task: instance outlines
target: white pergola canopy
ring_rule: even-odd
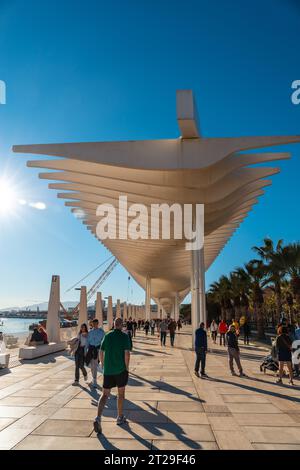
[[[27,166],[50,170],[39,174],[40,178],[55,181],[49,184],[49,188],[57,190],[59,198],[66,199],[65,203],[73,212],[80,210],[83,223],[94,236],[99,218],[95,215],[98,204],[111,203],[117,208],[119,195],[126,195],[129,203],[142,203],[149,207],[153,203],[158,203],[205,204],[205,242],[204,247],[205,269],[210,266],[235,231],[264,192],[264,188],[271,184],[269,177],[278,172],[278,168],[252,166],[256,164],[290,158],[288,153],[239,153],[243,151],[285,144],[300,142],[300,136],[248,137],[226,138],[201,138],[197,122],[197,115],[192,93],[188,90],[177,91],[177,117],[181,134],[180,138],[145,141],[72,143],[33,145],[18,145],[13,147],[14,152],[30,154],[56,156],[60,159],[28,161]],[[185,240],[169,240],[106,240],[102,243],[111,251],[139,284],[146,290],[146,279],[151,278],[151,297],[162,305],[167,312],[171,310],[175,297],[180,303],[191,289],[191,253],[185,249]]]

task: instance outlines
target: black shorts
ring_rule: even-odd
[[[103,382],[103,388],[106,389],[110,389],[116,387],[121,388],[126,386],[128,382],[128,379],[129,375],[127,370],[126,370],[121,373],[116,375],[104,375]]]

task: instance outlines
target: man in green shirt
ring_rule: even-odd
[[[114,325],[114,330],[107,332],[101,344],[100,353],[100,362],[103,369],[103,388],[102,395],[99,401],[98,408],[98,414],[94,421],[94,429],[97,434],[102,433],[101,420],[102,413],[112,388],[117,387],[118,389],[118,410],[117,425],[127,424],[127,421],[123,413],[123,405],[125,397],[125,388],[128,382],[130,355],[131,346],[129,337],[126,333],[122,332],[123,322],[122,318],[116,318]]]

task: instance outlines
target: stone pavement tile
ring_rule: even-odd
[[[31,406],[33,407],[38,406],[47,400],[47,397],[24,397],[14,396],[10,396],[0,400],[0,406],[2,405],[15,406],[15,407],[22,406]]]
[[[290,411],[287,413],[290,418],[291,418],[294,423],[299,423],[300,425],[300,413],[294,412],[295,411]]]
[[[157,409],[157,401],[149,401],[145,402],[141,401],[134,401],[124,400],[124,410],[133,410],[152,409],[150,408]],[[78,399],[76,398],[69,401],[65,406],[67,408],[85,408],[96,409],[97,405],[97,401],[89,399]],[[107,403],[107,408],[111,408],[116,409],[117,405],[117,401],[114,399],[110,399]]]
[[[223,431],[240,430],[239,426],[233,417],[215,416],[214,417],[213,415],[208,417],[209,424],[211,425],[213,431]]]
[[[188,401],[188,402],[192,400],[196,402],[199,401],[198,395],[193,395],[182,393],[170,393],[162,391],[157,392],[147,393],[126,393],[126,397],[128,400],[143,401],[153,400],[160,401],[180,401],[178,402]]]
[[[300,444],[300,427],[291,427],[293,426],[285,427],[273,427],[269,426],[267,427],[261,426],[257,427],[251,426],[244,426],[243,429],[248,438],[251,442],[260,443],[269,443],[292,444]]]
[[[238,403],[228,403],[227,406],[230,412],[233,413],[251,413],[249,414],[256,413],[260,413],[264,414],[269,413],[273,414],[276,413],[282,413],[282,411],[278,408],[272,404],[268,404]]]
[[[189,443],[185,441],[176,441],[172,440],[172,441],[156,439],[152,441],[152,450],[174,450],[178,451],[183,450],[218,450],[218,445],[214,442],[205,441],[201,442],[195,441]]]
[[[187,387],[194,387],[194,384],[192,379],[191,376],[189,380],[182,380],[179,378],[176,380],[171,379],[167,379],[167,378],[161,381],[157,381],[156,385],[159,387],[165,386],[169,386],[170,385],[174,387],[180,388]]]
[[[19,418],[25,415],[34,409],[32,408],[34,407],[22,407],[4,406],[0,406],[0,416],[4,418]]]
[[[8,418],[0,417],[0,431],[4,429],[15,421],[15,419],[13,418]],[[0,444],[1,446],[1,442]]]
[[[180,411],[192,412],[195,411],[202,412],[204,411],[203,406],[200,401],[159,401],[158,404],[157,409],[161,411],[175,411],[173,410]]]
[[[65,408],[78,409],[82,408],[87,409],[94,409],[97,407],[98,403],[98,399],[95,399],[91,397],[85,398],[81,398],[79,399],[76,397],[67,402],[64,406]]]
[[[59,408],[58,406],[49,406],[47,403],[33,409],[30,413],[30,415],[34,415],[43,416],[45,417],[45,419],[49,417],[55,413]]]
[[[253,394],[251,395],[238,395],[240,394],[235,395],[231,394],[232,395],[222,395],[222,398],[225,403],[270,403],[270,402],[267,397]]]
[[[26,428],[21,428],[17,430],[11,427],[14,425],[11,425],[0,432],[0,449],[3,450],[10,450],[30,434],[30,431]]]
[[[85,421],[81,420],[76,421],[74,420],[58,420],[48,419],[31,433],[35,435],[56,436],[72,436],[89,437],[93,430],[93,423],[90,419]]]
[[[49,398],[55,395],[56,391],[52,390],[43,390],[21,389],[9,396],[12,397],[36,397],[41,398],[46,397],[44,398]]]
[[[285,426],[293,426],[300,424],[300,423],[295,423],[292,417],[287,414],[280,413],[274,414],[251,413],[237,413],[233,415],[233,416],[237,423],[242,426]]]
[[[159,391],[147,392],[138,392],[140,391],[134,392],[127,392],[126,390],[126,399],[130,401],[156,401],[159,399],[163,400],[165,398],[161,398],[161,394]],[[165,399],[169,399],[168,397]]]
[[[192,412],[178,411],[174,410],[176,411],[169,411],[167,412],[168,420],[175,423],[180,424],[204,424],[209,425],[210,423],[209,422],[206,414],[202,412]]]
[[[132,438],[137,439],[141,438],[146,440],[151,439],[160,439],[186,441],[215,441],[213,434],[210,427],[206,425],[189,425],[185,424],[179,425],[172,423],[130,423],[125,426],[117,426],[115,423],[103,422],[102,427],[103,436],[107,438],[124,439]],[[94,437],[95,433],[91,435]]]
[[[228,407],[224,405],[214,405],[203,403],[203,407],[205,412],[210,413],[229,413],[230,411]]]
[[[85,421],[88,420],[93,421],[97,413],[97,408],[93,409],[78,409],[66,408],[62,408],[51,415],[51,419],[57,420],[61,419],[62,420],[76,420],[74,421],[81,420]],[[102,421],[115,421],[117,417],[117,410],[111,410],[105,409],[102,416]]]
[[[292,450],[297,451],[295,450],[300,450],[300,445],[294,444],[296,445],[290,444],[277,444],[279,443],[273,444],[265,444],[261,443],[261,444],[254,443],[252,444],[254,448],[254,449],[259,450]]]
[[[27,436],[46,419],[42,416],[31,415],[29,414],[17,420],[12,424],[0,432],[0,445],[2,449],[11,449]]]
[[[243,395],[250,395],[250,397],[253,393],[253,391],[230,385],[225,385],[227,386],[217,387],[215,388],[216,392],[221,395],[227,395],[231,394],[236,395],[234,394]]]
[[[39,383],[32,386],[31,389],[36,390],[53,390],[58,391],[64,388],[65,388],[66,385],[61,383],[54,383],[48,382],[50,383]]]
[[[196,390],[194,386],[179,386],[168,384],[164,384],[159,387],[159,389],[160,391],[166,393],[178,394],[187,395],[198,395]]]
[[[185,377],[190,380],[190,376],[186,370],[184,371],[183,371],[179,374],[179,372],[177,371],[169,371],[171,372],[163,371],[163,374],[162,372],[161,376],[162,381],[164,378],[177,377],[179,375],[180,375],[181,379],[184,377]]]
[[[127,413],[127,418],[128,418],[130,422],[143,423],[164,423],[168,422],[168,418],[167,414],[162,413],[157,411],[157,412],[141,410],[141,411],[132,410]]]
[[[239,431],[234,430],[230,432],[226,431],[214,431],[215,438],[218,445],[221,450],[253,450],[253,447],[250,442],[244,434]]]
[[[151,448],[151,441],[143,443],[132,439],[127,439],[119,440],[111,439],[109,442],[107,439],[100,437],[100,439],[96,438],[76,437],[46,436],[30,435],[17,445],[14,450],[75,450],[119,450],[142,450]]]
[[[298,399],[282,398],[274,397],[270,397],[270,402],[280,410],[283,411],[289,411],[300,412],[300,406],[299,397]]]

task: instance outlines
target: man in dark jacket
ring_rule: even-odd
[[[195,349],[196,355],[195,370],[195,374],[198,378],[199,377],[199,373],[200,363],[201,365],[201,378],[207,377],[206,373],[205,372],[206,356],[207,350],[207,334],[204,328],[204,324],[203,321],[200,325],[200,327],[195,332]]]
[[[233,364],[233,360],[235,360],[237,366],[241,377],[245,376],[242,367],[240,360],[240,355],[238,343],[238,339],[236,333],[234,325],[231,325],[229,330],[226,335],[228,350],[229,364],[230,370],[232,375],[235,376],[237,375],[234,370]]]

